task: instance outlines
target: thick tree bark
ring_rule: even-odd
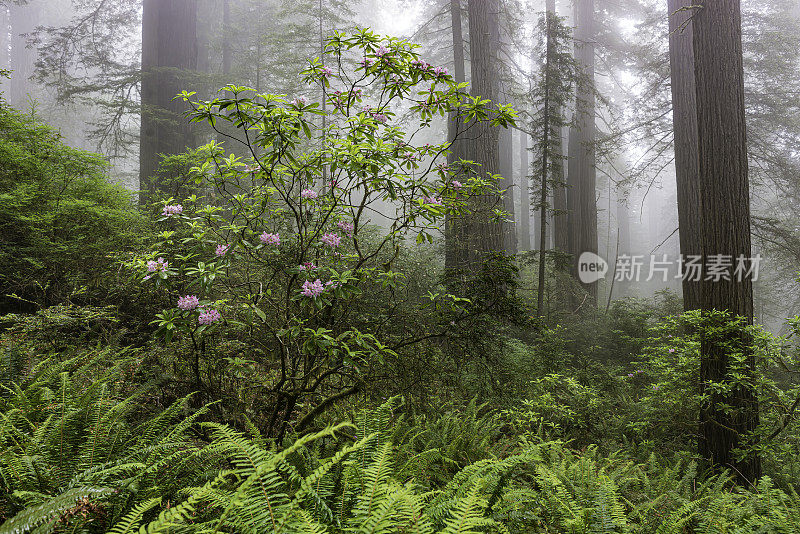
[[[161,189],[153,179],[159,163],[159,154],[176,154],[195,144],[190,126],[182,114],[185,109],[185,102],[172,100],[181,90],[185,89],[187,74],[196,70],[198,57],[196,28],[197,20],[197,5],[195,0],[173,0],[166,2],[159,0],[144,0],[142,30],[142,108],[140,150],[140,189],[150,191]],[[164,191],[170,194],[174,191]]]
[[[575,126],[570,130],[569,148],[570,154],[568,183],[571,187],[567,203],[574,221],[570,223],[573,235],[571,245],[575,275],[577,275],[577,259],[583,252],[591,252],[596,254],[598,249],[597,228],[595,145],[595,102],[594,85],[595,69],[594,65],[595,41],[594,14],[594,0],[576,0],[574,5],[575,31],[575,57],[581,72],[576,89],[576,114],[574,122]],[[592,300],[597,301],[598,283],[582,284]]]
[[[697,112],[698,177],[701,203],[701,248],[706,264],[717,254],[731,257],[735,266],[737,257],[749,258],[751,254],[748,167],[746,139],[740,5],[739,0],[705,0],[694,14],[693,29],[694,66]],[[761,474],[760,459],[754,454],[738,460],[732,450],[748,445],[745,435],[755,430],[759,422],[757,398],[752,387],[738,386],[729,394],[708,390],[709,382],[730,381],[730,343],[741,343],[747,358],[748,372],[755,373],[755,363],[747,334],[742,330],[717,335],[708,330],[702,338],[700,373],[701,393],[708,393],[710,399],[701,407],[699,454],[715,468],[730,468],[741,484],[754,484]],[[726,310],[733,315],[743,316],[749,324],[753,319],[752,281],[748,276],[738,280],[732,267],[729,272],[730,280],[702,280],[700,301],[703,312]]]
[[[671,75],[675,161],[678,207],[680,250],[684,257],[701,254],[700,234],[697,229],[701,227],[700,216],[700,200],[698,182],[697,121],[691,12],[688,8],[694,4],[694,0],[668,0],[669,22],[669,51]],[[682,283],[684,307],[686,311],[700,308],[700,283],[686,276]]]
[[[503,225],[493,219],[493,210],[502,206],[502,199],[495,194],[483,194],[472,198],[469,207],[470,212],[466,217],[454,222],[457,247],[455,264],[459,269],[478,269],[487,253],[503,251]],[[492,36],[496,34],[496,3],[490,0],[468,0],[469,39],[470,47],[471,93],[496,102],[497,98],[496,47],[492,42]],[[485,122],[469,125],[469,134],[461,145],[466,158],[474,161],[480,165],[476,170],[482,176],[497,174],[499,169],[498,138],[499,130]]]

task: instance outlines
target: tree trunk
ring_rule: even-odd
[[[544,298],[546,275],[546,250],[547,246],[546,235],[548,207],[548,181],[550,177],[549,166],[550,161],[549,157],[551,138],[551,115],[550,98],[553,39],[552,34],[552,22],[555,15],[553,11],[547,10],[545,14],[546,20],[546,47],[544,67],[543,122],[541,158],[541,167],[539,221],[539,253],[537,295],[537,316],[543,317]]]
[[[564,143],[563,128],[559,127],[552,140],[551,169],[551,175],[553,206],[552,226],[553,248],[563,253],[569,253],[569,224],[563,150]],[[555,0],[546,0],[546,11],[551,12],[557,16]],[[553,116],[561,117],[563,111],[557,103],[553,103]],[[563,262],[557,261],[556,268],[566,268]]]
[[[739,0],[706,0],[694,14],[693,27],[694,68],[697,111],[698,178],[701,203],[701,250],[707,263],[717,254],[731,257],[735,266],[737,257],[749,258],[751,253],[748,169],[746,140],[740,6]],[[743,329],[725,331],[717,335],[710,327],[701,340],[700,392],[709,395],[709,401],[701,406],[699,454],[715,468],[730,468],[740,483],[753,485],[761,475],[760,459],[756,453],[739,460],[733,454],[734,449],[748,445],[745,435],[755,430],[759,422],[757,398],[752,387],[738,385],[730,394],[708,390],[709,382],[723,382],[729,380],[731,344],[741,343],[741,349],[747,356],[748,373],[755,373],[755,361],[747,334]],[[704,314],[716,310],[744,317],[747,323],[752,324],[753,316],[752,280],[745,275],[740,281],[730,268],[730,280],[702,280],[700,301]]]
[[[581,186],[580,177],[580,165],[579,137],[576,124],[576,119],[574,115],[568,130],[568,158],[566,195],[567,219],[567,250],[570,255],[570,273],[574,279],[578,280],[578,258],[581,254],[580,231],[582,224],[582,213],[580,209],[579,200]]]
[[[688,7],[695,4],[693,0],[668,0],[669,24],[669,49],[671,76],[675,161],[678,207],[680,251],[683,257],[701,254],[700,233],[700,195],[698,187],[698,157],[697,122],[691,12]],[[684,307],[686,311],[700,308],[700,283],[685,276],[682,283]]]
[[[503,128],[498,133],[498,167],[497,171],[502,177],[499,187],[503,190],[502,196],[503,208],[512,222],[503,222],[502,226],[504,251],[511,256],[517,253],[516,220],[514,210],[513,163],[513,134],[511,128]],[[501,28],[499,22],[499,10],[502,4],[495,2],[490,11],[490,42],[491,58],[496,87],[494,94],[498,96],[507,94],[505,84],[501,77],[501,58],[502,50],[507,41],[505,33]]]
[[[4,50],[8,57],[9,62],[3,66],[13,71],[10,79],[7,83],[8,90],[4,97],[13,106],[20,108],[26,106],[31,87],[29,78],[33,72],[33,68],[37,58],[35,48],[28,48],[26,34],[35,30],[38,25],[43,24],[42,15],[42,6],[37,4],[31,5],[16,5],[11,3],[3,8],[8,16],[7,25],[3,30],[3,36],[6,40]]]
[[[559,158],[559,162],[555,166],[553,178],[553,207],[554,211],[553,222],[554,248],[562,253],[569,253],[569,222],[567,202],[567,191],[564,173],[563,154],[563,131],[560,127],[556,141],[558,145],[554,145],[554,154]]]
[[[514,223],[504,223],[504,237],[503,239],[506,253],[510,255],[516,254],[518,250],[517,226],[519,222],[519,218],[515,211],[515,190],[513,180],[513,130],[510,128],[504,128],[500,131],[499,138],[499,149],[500,165],[499,172],[503,178],[502,183],[500,187],[504,190],[503,197],[503,203],[504,211],[508,213],[509,218]]]
[[[456,83],[465,83],[464,43],[462,29],[462,13],[460,0],[450,0],[454,67],[453,72]],[[445,223],[445,269],[453,269],[458,267],[458,251],[459,245],[458,240],[461,236],[463,225],[456,221],[448,214]],[[447,159],[449,167],[453,168],[455,163],[462,157],[461,140],[456,137],[461,125],[456,112],[449,114],[448,121],[448,139],[451,143],[450,152]]]
[[[157,0],[144,0],[142,28],[142,106],[140,152],[140,189],[152,192],[163,188],[154,179],[159,162],[159,154],[177,154],[194,145],[192,130],[184,116],[185,102],[172,100],[178,93],[186,88],[187,73],[197,69],[197,6],[195,0],[172,0],[168,2]],[[172,195],[175,191],[163,191]]]
[[[519,133],[519,145],[520,167],[519,183],[520,199],[519,221],[518,244],[520,251],[527,251],[532,250],[531,241],[531,216],[530,193],[528,177],[529,167],[528,144],[528,134],[520,130]]]
[[[570,148],[571,156],[570,165],[576,168],[570,170],[573,188],[569,194],[575,198],[570,204],[575,214],[573,228],[574,238],[573,247],[574,261],[577,275],[577,258],[584,252],[598,253],[596,196],[595,133],[594,55],[595,51],[594,0],[575,0],[574,13],[576,26],[575,37],[575,56],[581,74],[576,87],[576,111],[574,132],[570,131]],[[598,286],[597,281],[589,284],[581,284],[596,304]]]
[[[197,47],[198,51],[197,64],[197,71],[204,74],[212,74],[211,63],[211,44],[210,42],[213,30],[214,15],[213,0],[197,0]],[[216,90],[216,88],[210,87],[211,91]]]
[[[232,51],[230,37],[232,31],[231,20],[230,0],[223,0],[223,17],[222,54],[222,72],[225,77],[231,74],[231,69],[233,56]],[[230,80],[225,80],[225,83],[230,83]]]
[[[458,245],[456,267],[473,270],[479,267],[485,258],[486,253],[503,251],[503,226],[493,219],[493,211],[502,205],[502,199],[495,194],[483,194],[472,198],[468,208],[470,212],[465,219],[457,221],[456,237]],[[496,102],[497,98],[496,48],[492,43],[492,36],[496,34],[493,28],[496,23],[496,3],[490,0],[469,0],[468,5],[471,81],[471,93]],[[472,125],[469,136],[462,145],[465,157],[479,164],[477,171],[482,176],[497,174],[499,167],[498,140],[499,130],[485,122]]]
[[[321,109],[322,113],[321,118],[323,135],[321,139],[321,148],[324,152],[326,145],[327,137],[326,133],[328,128],[327,115],[327,90],[324,84],[321,84]],[[319,58],[321,63],[325,64],[325,36],[323,24],[324,22],[324,11],[323,0],[319,0],[318,8],[319,42]],[[329,169],[327,165],[322,165],[322,178],[323,182],[322,187],[323,193],[330,186]]]

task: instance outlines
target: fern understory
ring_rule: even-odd
[[[435,419],[418,418],[414,422],[402,415],[402,399],[392,398],[379,407],[354,414],[352,420],[295,438],[280,448],[262,436],[251,423],[244,432],[208,420],[208,406],[193,410],[190,396],[143,417],[141,411],[153,386],[127,391],[128,372],[138,355],[107,350],[88,353],[68,359],[49,358],[29,369],[21,380],[4,384],[0,402],[0,534],[68,532],[97,533],[412,533],[558,532],[563,533],[727,533],[800,531],[800,496],[777,489],[766,476],[753,491],[734,490],[725,476],[700,479],[694,463],[668,462],[652,455],[646,463],[636,463],[621,454],[602,456],[594,446],[578,452],[557,441],[523,440],[498,447],[500,433],[495,414],[474,403]]]

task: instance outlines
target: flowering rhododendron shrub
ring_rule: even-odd
[[[191,120],[216,127],[231,122],[237,134],[223,143],[214,141],[200,149],[207,160],[192,170],[201,189],[214,191],[214,200],[197,196],[164,202],[161,241],[142,265],[162,261],[142,274],[173,295],[179,305],[160,314],[155,322],[164,338],[189,340],[198,387],[208,382],[209,339],[246,339],[246,359],[255,361],[258,378],[251,378],[244,400],[265,419],[266,432],[282,437],[290,421],[301,429],[335,401],[364,390],[376,363],[397,357],[396,349],[439,334],[407,328],[390,334],[385,325],[398,305],[380,303],[373,298],[377,291],[402,292],[403,276],[392,271],[392,262],[404,242],[433,243],[447,214],[464,214],[472,196],[494,191],[496,177],[486,176],[468,162],[446,166],[449,144],[414,144],[415,134],[430,127],[435,116],[459,113],[467,129],[478,120],[504,126],[513,120],[513,110],[467,94],[443,69],[426,64],[410,43],[362,31],[351,36],[338,34],[327,42],[324,57],[314,59],[302,74],[315,93],[324,88],[326,107],[300,96],[257,94],[248,87],[226,86],[222,97],[210,101],[194,100],[195,93],[182,94],[192,107]],[[414,303],[419,314],[442,315],[443,330],[456,328],[466,300],[442,291]],[[416,128],[407,132],[398,125],[400,113]],[[377,228],[373,219],[379,211],[389,223]],[[241,157],[229,153],[229,144],[248,155]],[[366,306],[374,306],[374,313],[359,313]]]

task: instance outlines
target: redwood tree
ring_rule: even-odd
[[[175,96],[187,87],[187,74],[196,71],[198,55],[197,44],[197,4],[195,0],[143,0],[142,35],[141,127],[140,140],[140,189],[154,191],[159,189],[159,184],[153,182],[153,178],[159,162],[159,154],[177,154],[195,145],[191,129],[183,114],[185,108],[182,100],[173,100]]]
[[[583,252],[592,252],[596,254],[598,250],[597,227],[595,146],[595,96],[594,89],[595,67],[595,25],[594,0],[575,0],[574,7],[575,31],[575,59],[581,72],[577,80],[574,125],[569,132],[568,205],[571,231],[570,244],[570,251],[573,255],[574,274],[577,278],[577,259]],[[583,286],[593,301],[597,300],[597,281]]]
[[[701,254],[700,235],[697,229],[701,228],[700,215],[700,200],[698,186],[698,138],[694,67],[694,56],[692,40],[692,20],[690,7],[694,4],[693,0],[668,0],[669,20],[669,50],[671,77],[674,141],[679,227],[680,250],[684,257]],[[684,307],[686,311],[700,308],[700,284],[689,277],[683,277],[683,295]]]
[[[503,206],[501,197],[492,192],[472,197],[469,216],[455,221],[452,235],[456,246],[453,262],[457,268],[476,269],[485,258],[486,253],[503,251],[503,225],[498,223],[493,212]],[[497,20],[496,3],[490,0],[468,0],[469,42],[470,52],[471,94],[496,102],[498,85],[496,54],[497,46],[492,41],[494,36],[500,33],[496,30]],[[499,170],[499,129],[484,122],[465,125],[469,131],[460,147],[463,151],[464,157],[477,163],[477,172],[483,176],[497,174]]]
[[[692,23],[697,120],[698,184],[700,195],[700,227],[695,229],[700,235],[700,248],[706,262],[718,255],[745,258],[751,257],[749,184],[745,120],[740,0],[705,0],[693,14]],[[755,430],[759,422],[757,396],[747,380],[755,373],[755,360],[745,328],[720,328],[719,311],[744,318],[744,324],[753,324],[752,280],[748,276],[736,277],[731,267],[727,278],[714,280],[704,275],[700,288],[700,303],[704,314],[710,321],[702,336],[700,372],[702,403],[700,415],[699,454],[715,468],[730,468],[740,483],[753,483],[762,475],[758,454],[736,455],[735,450],[752,444],[747,436]],[[746,367],[743,380],[730,376],[735,352],[745,353]],[[731,387],[715,387],[721,383]]]

